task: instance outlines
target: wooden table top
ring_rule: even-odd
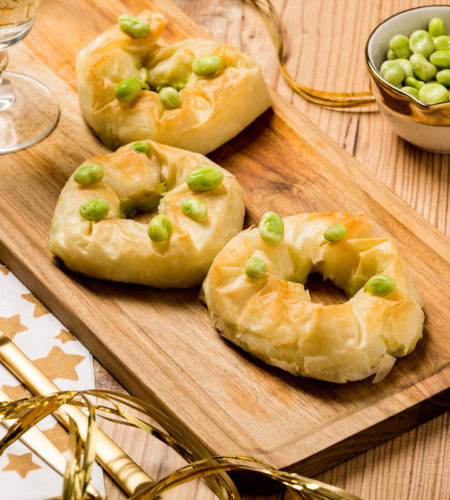
[[[218,39],[239,47],[254,57],[262,67],[268,84],[316,124],[419,213],[446,235],[450,235],[449,198],[449,155],[434,155],[419,150],[394,135],[379,113],[372,111],[362,113],[333,111],[308,103],[294,93],[281,78],[274,50],[261,20],[251,4],[238,0],[173,0],[177,5]],[[364,58],[364,43],[372,29],[383,19],[398,11],[425,4],[443,4],[441,0],[324,0],[273,0],[286,29],[289,50],[288,69],[301,83],[314,88],[339,91],[365,90],[369,87]],[[438,499],[450,498],[449,414],[447,413],[320,474],[318,479],[344,488],[366,499]],[[129,451],[153,477],[162,477],[183,464],[175,454],[141,432],[106,422],[101,424],[119,444]],[[203,484],[193,483],[174,490],[164,498],[208,500],[216,497]],[[98,388],[119,389],[118,383],[97,363],[96,370]],[[124,498],[117,488],[107,479],[107,499],[114,500]],[[133,13],[133,2],[128,1],[130,9]]]

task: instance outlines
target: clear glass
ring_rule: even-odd
[[[59,107],[46,86],[33,78],[21,74],[5,71],[8,63],[7,49],[24,38],[31,30],[40,0],[0,0],[0,154],[21,150],[34,144],[46,137],[55,127],[59,117]]]

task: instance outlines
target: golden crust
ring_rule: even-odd
[[[326,214],[301,214],[284,218],[285,236],[282,242],[276,245],[264,243],[257,228],[244,231],[235,236],[215,258],[203,286],[203,294],[213,322],[225,337],[266,362],[295,374],[335,382],[358,380],[383,371],[386,364],[393,364],[394,356],[402,356],[411,352],[421,337],[424,317],[420,297],[393,241],[388,238],[374,238],[366,217],[361,214],[330,213]],[[318,271],[344,290],[351,298],[344,304],[328,305],[312,302],[302,283],[306,282],[308,273]],[[374,274],[387,274],[396,280],[396,289],[385,297],[377,297],[365,292],[362,285]],[[249,279],[243,270],[247,259],[256,256],[263,258],[268,271],[261,279]],[[327,242],[322,235],[327,228],[338,223],[346,225],[347,237],[338,243]]]
[[[231,46],[208,40],[191,39],[164,47],[157,46],[157,41],[165,25],[165,18],[160,14],[144,11],[138,16],[150,22],[150,32],[145,38],[131,38],[116,25],[105,32],[79,53],[76,66],[77,80],[81,111],[85,119],[104,143],[111,148],[141,139],[147,139],[206,154],[229,140],[237,134],[270,106],[270,97],[259,67],[250,57]],[[182,105],[175,109],[164,109],[157,93],[151,90],[145,90],[131,103],[118,102],[113,89],[119,81],[132,77],[139,77],[139,69],[142,65],[148,69],[148,80],[156,86],[170,86],[181,80],[187,84],[181,92]],[[223,66],[218,74],[207,78],[196,77],[191,68],[194,58],[218,54],[222,58]]]
[[[53,254],[61,258],[69,269],[102,279],[138,283],[161,288],[182,288],[195,286],[201,283],[214,257],[230,238],[241,230],[245,211],[242,189],[232,174],[223,169],[223,182],[217,187],[209,191],[192,193],[186,183],[186,178],[192,170],[201,166],[217,165],[202,155],[147,141],[151,148],[149,154],[134,152],[131,143],[110,154],[92,158],[83,163],[97,163],[103,167],[104,177],[102,181],[83,186],[75,182],[73,174],[68,180],[59,197],[52,222],[48,247]],[[147,211],[157,206],[159,213],[168,215],[174,231],[168,241],[158,243],[151,241],[147,233],[147,224],[136,220],[120,218],[121,212],[132,213],[135,209]],[[103,198],[110,204],[110,210],[107,218],[96,222],[86,220],[79,213],[79,207],[85,200]],[[180,201],[187,196],[193,196],[207,204],[208,216],[204,221],[196,222],[185,215],[180,208]]]

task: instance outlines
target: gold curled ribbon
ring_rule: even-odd
[[[151,500],[172,488],[195,479],[204,478],[211,474],[215,474],[219,472],[244,471],[259,474],[277,482],[296,493],[298,499],[361,500],[360,498],[340,488],[293,473],[283,472],[260,460],[245,456],[220,456],[196,461],[179,469],[162,479],[154,482],[137,495],[133,496],[131,500]],[[229,499],[239,499],[233,496]]]
[[[371,105],[375,103],[375,97],[368,91],[343,93],[322,91],[303,86],[294,79],[289,73],[286,68],[285,63],[287,57],[285,49],[286,45],[285,38],[285,31],[281,20],[271,0],[247,0],[257,9],[266,26],[276,50],[279,63],[283,77],[291,88],[297,93],[305,99],[313,103],[334,108],[347,108]]]
[[[186,460],[189,464],[161,479],[145,486],[132,496],[130,500],[153,500],[167,490],[195,479],[204,478],[221,500],[240,500],[240,495],[235,485],[224,473],[231,471],[245,471],[261,475],[271,479],[283,486],[299,499],[360,500],[360,498],[340,488],[326,484],[316,480],[280,470],[256,458],[242,456],[206,457],[200,460],[194,460],[188,445],[166,432],[162,431],[143,419],[132,414],[117,403],[138,411],[148,418],[158,420],[164,428],[165,420],[172,428],[175,424],[169,417],[148,403],[132,396],[112,391],[86,390],[88,391],[63,391],[45,396],[39,396],[13,401],[0,402],[0,421],[12,419],[16,420],[0,442],[0,454],[28,430],[48,415],[64,405],[74,405],[88,410],[88,428],[84,445],[75,421],[70,420],[70,454],[65,475],[62,499],[67,500],[81,500],[86,497],[86,489],[90,480],[92,465],[95,457],[96,415],[111,421],[142,429],[173,449]],[[111,406],[93,403],[89,397],[100,398],[109,402]],[[184,435],[181,429],[178,435]]]

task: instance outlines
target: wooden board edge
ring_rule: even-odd
[[[150,9],[159,12],[163,13],[164,15],[169,14],[175,24],[175,20],[179,21],[180,17],[182,20],[182,24],[184,28],[188,27],[187,28],[200,33],[202,38],[214,39],[210,33],[202,26],[197,23],[181,9],[169,0],[149,0]]]
[[[283,455],[291,458],[290,465],[284,466],[288,471],[296,468],[303,473],[303,467],[307,468],[311,474],[316,474],[332,466],[327,462],[320,471],[321,464],[328,456],[328,450],[338,449],[340,453],[344,453],[349,443],[354,444],[355,450],[348,450],[349,455],[343,461],[378,444],[422,423],[414,408],[425,405],[428,400],[432,401],[426,413],[430,419],[449,408],[449,400],[444,397],[450,389],[450,365],[446,364],[440,371],[432,376],[406,388],[389,398],[389,405],[394,409],[384,408],[383,404],[388,398],[381,399],[377,404],[378,414],[373,414],[374,405],[360,409],[333,423],[323,431],[320,445],[316,446],[314,434],[300,441],[291,443],[271,454],[266,455],[269,460],[279,452]],[[394,427],[389,423],[405,417],[404,428],[400,426]],[[295,457],[305,456],[304,451],[305,446],[311,451],[310,455],[296,461]],[[338,442],[332,443],[333,437],[337,434],[344,437]],[[381,434],[377,436],[384,428],[388,438]],[[367,441],[366,434],[372,436],[370,441]],[[341,456],[336,453],[336,460]],[[335,452],[331,451],[331,459]],[[436,414],[431,413],[436,409]]]
[[[450,410],[450,387],[429,398],[417,403],[403,411],[388,418],[354,435],[339,442],[323,451],[309,457],[286,468],[286,470],[308,476],[314,476],[351,458],[420,425],[445,412]]]

